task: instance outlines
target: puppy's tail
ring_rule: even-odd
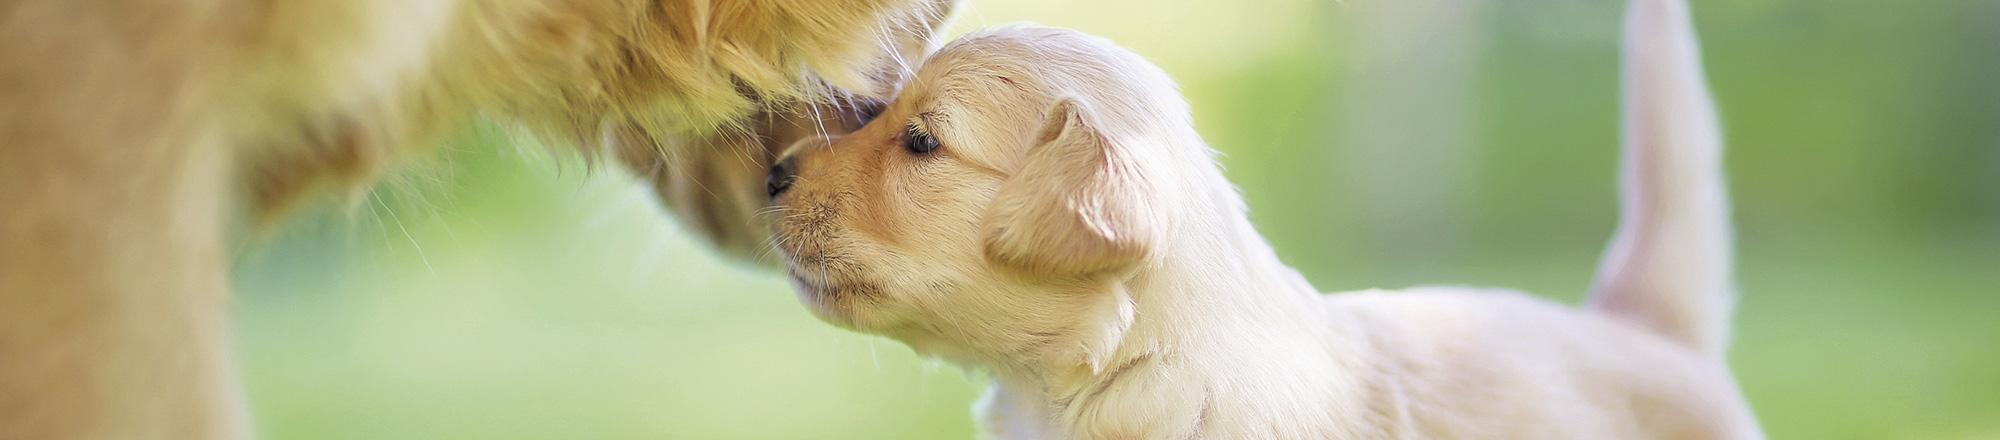
[[[1734,296],[1732,278],[1732,232],[1721,160],[1722,144],[1712,99],[1709,95],[1686,0],[1631,0],[1626,11],[1623,56],[1623,140],[1621,168],[1621,221],[1602,261],[1587,304],[1591,307],[1637,323],[1702,352],[1720,356],[1726,347]]]

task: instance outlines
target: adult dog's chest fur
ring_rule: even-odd
[[[637,148],[668,150],[709,144],[682,141],[720,133],[757,134],[745,118],[757,112],[888,94],[904,73],[900,60],[919,57],[951,4],[945,0],[868,0],[800,1],[701,0],[681,2],[552,0],[293,0],[213,7],[234,7],[243,31],[220,72],[222,127],[239,149],[252,213],[279,213],[303,194],[321,188],[361,188],[381,170],[480,116],[496,118],[549,144],[580,147],[592,154],[617,133],[640,132]]]

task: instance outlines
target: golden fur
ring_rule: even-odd
[[[743,225],[754,205],[684,195],[711,179],[725,189],[746,178],[760,179],[771,147],[820,130],[842,131],[856,99],[887,96],[908,70],[905,60],[921,57],[952,6],[950,0],[136,0],[115,2],[26,0],[0,6],[0,199],[0,341],[0,438],[240,438],[246,436],[227,352],[224,231],[233,211],[265,224],[316,191],[363,189],[383,170],[478,117],[498,119],[550,144],[611,153],[658,183],[661,192],[717,242],[733,249],[761,239],[761,229]]]
[[[990,372],[995,380],[980,410],[993,437],[1013,439],[1374,439],[1378,438],[1753,439],[1762,435],[1721,359],[1728,300],[1726,200],[1720,192],[1718,143],[1683,1],[1633,0],[1628,27],[1628,171],[1626,203],[1675,207],[1633,209],[1614,246],[1593,304],[1581,310],[1502,290],[1440,287],[1321,295],[1280,260],[1249,223],[1242,201],[1214,163],[1173,83],[1157,67],[1105,40],[1066,30],[1024,26],[978,32],[941,48],[879,118],[849,135],[804,140],[781,159],[773,235],[802,299],[826,322],[901,340],[919,352]]]

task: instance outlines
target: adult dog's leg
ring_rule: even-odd
[[[243,437],[237,394],[227,362],[224,257],[221,229],[228,153],[216,127],[217,68],[229,64],[223,51],[239,38],[238,8],[205,1],[72,2],[59,0],[19,0],[0,6],[0,89],[0,439],[210,439]]]

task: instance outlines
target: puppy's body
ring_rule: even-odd
[[[1327,302],[1332,315],[1359,318],[1374,344],[1382,398],[1398,404],[1405,435],[1417,438],[1752,438],[1760,436],[1724,364],[1714,359],[1689,355],[1687,348],[1625,322],[1516,293],[1426,287],[1395,293],[1376,292],[1337,294]]]
[[[1625,321],[1508,291],[1447,287],[1320,294],[1278,263],[1264,243],[1244,234],[1189,237],[1229,246],[1192,245],[1168,247],[1157,268],[1128,282],[1131,324],[1097,367],[1084,366],[1065,371],[1061,362],[1036,368],[994,367],[997,382],[982,405],[986,425],[1002,438],[1699,438],[1756,438],[1756,428],[1723,363]],[[1076,318],[1099,322],[1116,317],[1085,314]],[[1086,344],[1082,341],[1056,341],[1046,345]],[[1061,359],[1052,353],[1029,357]]]
[[[1683,3],[1671,0],[1635,0],[1628,23],[1627,215],[1589,308],[1579,310],[1514,293],[1455,288],[1322,295],[1278,259],[1248,221],[1243,203],[1211,159],[1171,81],[1144,60],[1101,39],[1046,28],[1004,28],[966,37],[938,51],[880,119],[826,146],[806,145],[780,164],[771,189],[782,217],[773,230],[803,299],[830,323],[900,339],[923,353],[991,371],[996,381],[980,409],[991,432],[1001,438],[1757,438],[1761,435],[1719,356],[1728,303],[1726,206],[1720,192],[1715,136]]]

